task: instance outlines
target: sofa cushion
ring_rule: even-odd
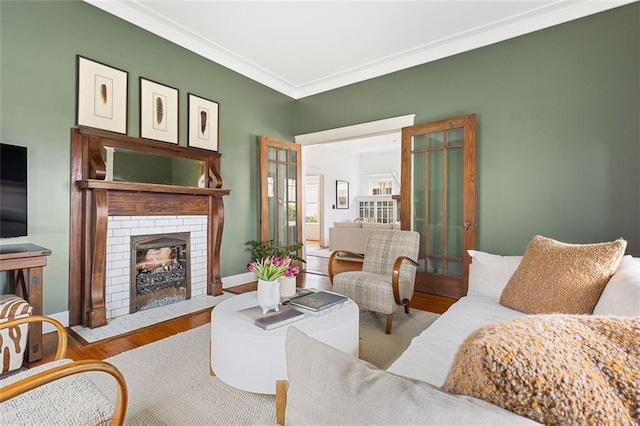
[[[408,348],[387,370],[393,373],[426,382],[436,386],[442,386],[458,349],[467,336],[480,327],[513,318],[526,315],[521,312],[507,308],[499,304],[494,298],[486,296],[470,295],[460,299],[454,304],[430,326],[418,336],[414,338]]]
[[[393,225],[390,223],[385,223],[369,222],[365,222],[363,223],[362,224],[362,228],[365,229],[382,229],[389,230],[393,229]]]
[[[477,397],[544,424],[639,424],[640,417],[640,318],[572,315],[536,315],[511,320],[481,328],[467,338],[456,355],[443,389],[449,392]]]
[[[559,313],[574,314],[591,314],[607,282],[616,269],[622,258],[626,247],[626,241],[620,239],[613,242],[594,244],[568,244],[538,235],[531,240],[518,267],[502,292],[500,303],[510,308],[531,314]]]
[[[468,289],[468,295],[485,295],[499,300],[504,288],[522,260],[522,256],[504,256],[492,254],[474,250],[467,250],[472,259],[469,270]]]
[[[478,399],[450,395],[431,385],[392,374],[316,340],[292,326],[287,330],[286,347],[287,373],[289,384],[285,417],[286,425],[368,425],[423,424],[530,424],[528,420]]]
[[[640,264],[630,256],[624,256],[619,266],[607,284],[594,309],[593,314],[600,315],[640,316]]]
[[[361,222],[334,222],[334,227],[339,228],[361,228],[363,223]]]

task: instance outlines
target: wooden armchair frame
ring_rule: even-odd
[[[417,262],[410,258],[405,256],[398,256],[395,261],[392,272],[392,287],[395,303],[404,307],[405,313],[409,313],[409,299],[400,300],[399,287],[400,269],[404,261],[407,261],[411,263],[415,266],[419,266]],[[329,259],[329,277],[332,284],[333,284],[334,271],[333,269],[334,259],[341,253],[347,254],[364,259],[364,255],[345,250],[336,250],[331,255]],[[392,328],[393,314],[388,314],[386,320],[386,326],[385,330],[386,334],[390,334]]]
[[[81,360],[58,366],[23,379],[3,387],[0,393],[0,403],[8,400],[43,385],[74,374],[86,372],[103,372],[112,376],[117,384],[117,396],[111,426],[118,426],[123,424],[126,412],[128,397],[125,379],[119,370],[108,362],[100,360]],[[66,356],[67,345],[68,341],[66,331],[61,323],[54,319],[38,315],[11,320],[0,324],[0,329],[6,328],[26,323],[45,322],[52,324],[56,329],[58,336],[58,344],[54,361],[62,359]]]

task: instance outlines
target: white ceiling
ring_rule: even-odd
[[[630,3],[638,0],[487,0],[359,1],[299,1],[141,0],[83,0],[93,5],[291,97],[297,99],[425,63]]]

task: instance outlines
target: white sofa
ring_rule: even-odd
[[[333,251],[338,250],[344,250],[362,254],[365,252],[369,233],[372,229],[400,229],[400,223],[353,222],[334,222],[334,226],[329,228],[329,250]]]
[[[475,398],[449,394],[440,389],[446,378],[457,350],[470,333],[482,326],[526,315],[503,306],[499,302],[502,291],[521,260],[522,256],[498,256],[471,250],[473,261],[470,268],[469,293],[453,305],[430,326],[414,339],[406,351],[385,371],[378,370],[364,362],[352,359],[329,348],[319,346],[311,339],[294,331],[288,336],[287,353],[289,388],[286,414],[287,424],[537,424],[531,420]],[[602,293],[593,311],[593,315],[640,316],[640,259],[626,255]],[[313,367],[317,363],[321,368]]]

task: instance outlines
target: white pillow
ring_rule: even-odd
[[[473,258],[470,265],[469,274],[468,295],[480,295],[489,296],[497,300],[499,300],[503,290],[510,278],[517,268],[523,256],[502,256],[474,250],[468,250],[469,255]]]
[[[636,261],[631,255],[624,256],[617,269],[608,282],[599,299],[593,311],[593,315],[630,316],[640,316],[640,262]]]

